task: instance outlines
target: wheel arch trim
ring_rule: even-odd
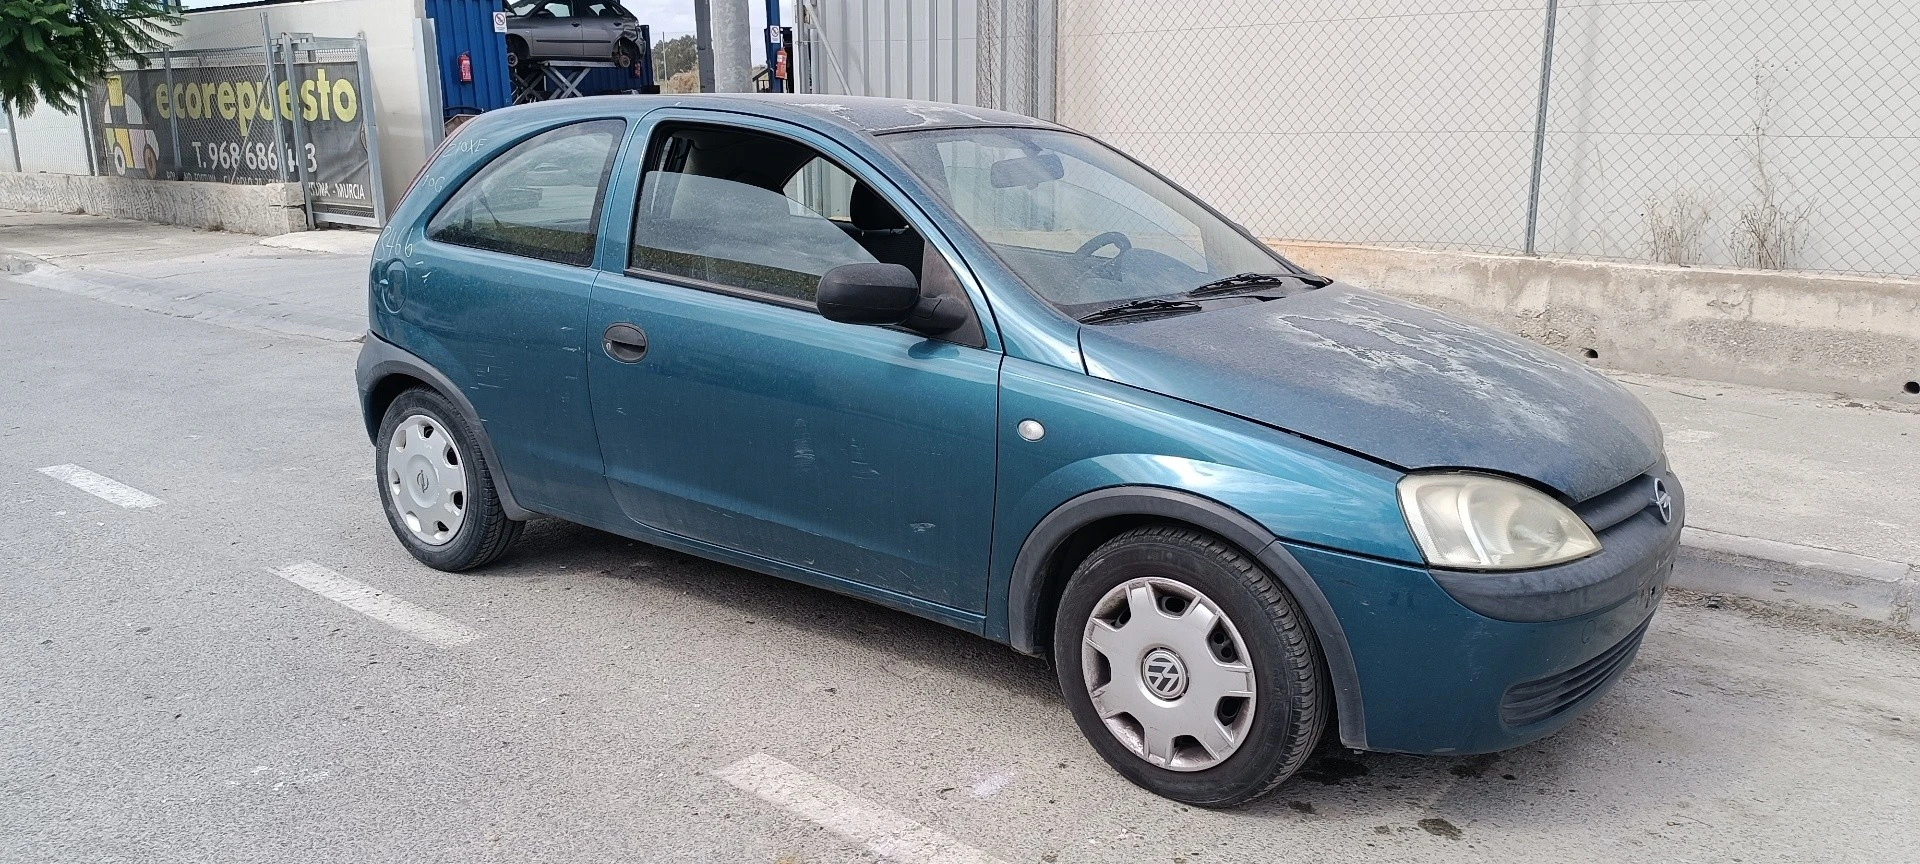
[[[380,416],[376,415],[371,399],[380,383],[397,376],[421,381],[453,404],[478,440],[482,456],[494,469],[493,484],[503,510],[509,518],[522,521],[536,515],[521,505],[514,496],[487,429],[469,400],[449,378],[415,355],[370,332],[366,335],[356,366],[356,378],[363,417],[370,441],[377,447]]]
[[[1031,529],[1017,556],[1011,573],[1007,603],[1008,641],[1014,649],[1030,654],[1043,654],[1046,647],[1039,644],[1040,616],[1051,589],[1048,580],[1056,553],[1078,530],[1104,519],[1127,516],[1157,518],[1186,523],[1215,534],[1251,555],[1291,593],[1314,631],[1334,689],[1341,743],[1357,749],[1366,749],[1365,717],[1356,664],[1342,625],[1320,587],[1274,534],[1251,518],[1219,502],[1179,490],[1149,486],[1119,486],[1086,492],[1054,508]]]

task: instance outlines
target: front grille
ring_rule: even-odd
[[[1653,485],[1655,478],[1667,476],[1660,467],[1651,472],[1637,476],[1606,492],[1598,494],[1576,504],[1573,508],[1597,535],[1653,505]]]
[[[1516,685],[1508,689],[1503,697],[1500,710],[1502,722],[1509,727],[1527,726],[1547,720],[1563,712],[1606,685],[1623,672],[1642,639],[1648,624],[1644,623],[1623,640],[1596,657],[1555,675]]]

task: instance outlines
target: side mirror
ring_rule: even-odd
[[[852,324],[895,325],[907,320],[921,300],[918,282],[910,270],[898,264],[878,263],[857,263],[838,266],[822,275],[816,294],[816,306],[821,315],[829,320]]]

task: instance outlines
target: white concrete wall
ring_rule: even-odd
[[[78,115],[59,112],[42,104],[29,116],[14,116],[14,123],[19,140],[20,170],[30,173],[38,172],[87,175],[91,173],[85,134],[81,119]],[[10,167],[11,152],[5,157]]]
[[[1107,138],[1176,178],[1267,237],[1517,252],[1523,245],[1545,13],[1545,0],[1231,0],[1059,0],[1058,116],[1062,122]],[[1766,150],[1781,182],[1783,204],[1808,212],[1806,245],[1795,266],[1839,271],[1920,275],[1920,47],[1904,35],[1920,31],[1920,4],[1907,0],[1698,0],[1681,3],[1561,3],[1538,244],[1542,253],[1632,259],[1649,256],[1648,199],[1693,190],[1712,202],[1699,265],[1735,264],[1730,243],[1740,207],[1756,198],[1750,133],[1760,115],[1759,72],[1773,102]]]
[[[1910,382],[1920,381],[1920,281],[1713,268],[1648,265],[1315,243],[1268,241],[1292,259],[1314,271],[1499,328],[1579,358],[1616,369],[1839,394],[1920,408],[1920,397],[1905,391]]]
[[[439,119],[431,116],[427,86],[420,61],[429,47],[421,44],[417,23],[424,15],[422,0],[311,0],[307,2],[251,8],[201,11],[185,16],[174,47],[181,49],[239,48],[262,45],[261,15],[265,13],[272,33],[290,32],[349,38],[364,32],[367,40],[384,189],[389,205],[394,204],[438,142]]]
[[[183,181],[157,181],[111,176],[78,176],[69,174],[0,172],[0,208],[33,212],[79,213],[248,234],[277,235],[306,229],[305,205],[296,182],[249,185]]]

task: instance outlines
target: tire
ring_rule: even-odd
[[[519,535],[525,523],[506,517],[477,438],[462,416],[441,394],[417,387],[399,394],[384,414],[376,442],[376,485],[391,528],[406,550],[427,566],[454,573],[482,566],[499,558]]]
[[[1053,656],[1059,683],[1080,729],[1107,763],[1133,783],[1164,797],[1203,808],[1233,807],[1272,792],[1301,768],[1316,748],[1329,721],[1331,690],[1316,640],[1295,600],[1250,557],[1210,534],[1182,526],[1160,525],[1131,529],[1100,546],[1079,565],[1063,592],[1054,623]],[[1090,675],[1097,679],[1098,698],[1087,685]]]

